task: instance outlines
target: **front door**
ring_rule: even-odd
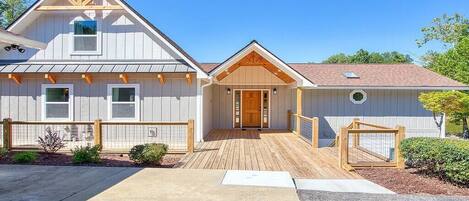
[[[242,123],[243,127],[251,127],[260,128],[261,126],[261,91],[243,91],[242,94]]]

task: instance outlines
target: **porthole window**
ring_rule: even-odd
[[[367,99],[367,95],[365,91],[361,90],[353,90],[350,94],[350,101],[355,104],[363,104]]]

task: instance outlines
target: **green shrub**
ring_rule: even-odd
[[[406,159],[406,164],[412,167],[423,169],[431,173],[436,174],[441,178],[457,184],[469,185],[469,141],[465,140],[430,138],[410,138],[402,141],[400,147],[402,156]]]
[[[163,156],[167,153],[168,147],[166,144],[155,143],[153,144],[147,144],[134,146],[131,150],[129,155],[130,159],[134,161],[135,163],[144,164],[159,164],[160,161]]]
[[[95,163],[99,163],[100,161],[100,157],[99,155],[101,146],[97,145],[92,147],[91,146],[81,147],[77,147],[73,150],[72,151],[73,155],[72,159],[73,163],[78,164]]]
[[[13,161],[16,163],[23,163],[21,164],[27,163],[31,163],[35,161],[38,157],[38,153],[29,151],[25,151],[27,152],[22,152],[16,153],[13,157]]]
[[[0,159],[1,159],[7,156],[8,152],[8,149],[4,148],[0,148]]]

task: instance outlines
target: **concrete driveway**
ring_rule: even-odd
[[[41,166],[22,166],[0,165],[0,200],[45,200],[49,201],[58,200],[167,200],[246,200],[297,201],[298,197],[294,188],[263,187],[222,185],[222,181],[226,171],[220,170],[161,169],[120,168],[84,167],[63,167]]]

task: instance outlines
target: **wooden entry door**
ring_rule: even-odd
[[[245,127],[251,127],[260,128],[261,126],[261,91],[243,91],[242,94],[242,126]]]

